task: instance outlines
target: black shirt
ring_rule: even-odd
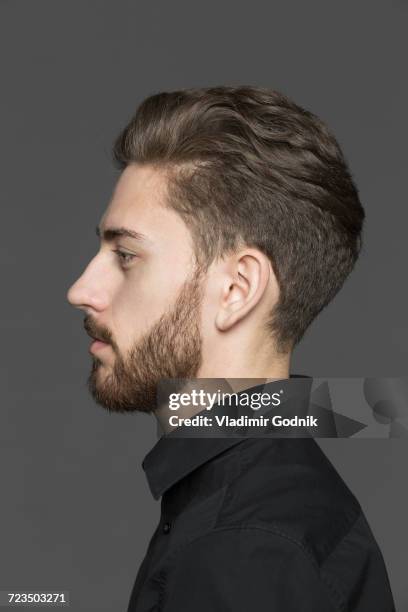
[[[236,437],[196,438],[178,437],[172,432],[160,438],[142,462],[154,499],[161,497],[161,516],[136,579],[127,612],[248,612],[254,610],[275,612],[395,612],[389,581],[381,552],[358,502],[313,438],[250,438]]]

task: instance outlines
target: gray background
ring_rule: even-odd
[[[145,2],[86,0],[0,1],[1,121],[1,261],[2,265],[1,368],[2,401],[0,423],[2,500],[1,504],[0,589],[67,589],[74,612],[125,611],[134,578],[159,514],[159,505],[150,495],[140,463],[157,438],[154,419],[145,415],[113,416],[94,404],[84,385],[91,364],[82,316],[65,302],[66,291],[98,248],[94,228],[108,202],[116,175],[110,163],[111,142],[144,96],[158,91],[192,86],[252,84],[276,88],[324,119],[336,134],[355,176],[367,214],[364,251],[356,269],[335,301],[323,312],[295,353],[292,371],[320,377],[404,376],[407,372],[406,277],[406,110],[408,106],[406,72],[408,2],[253,1],[249,3]],[[406,474],[408,444],[402,440],[324,440],[320,443],[361,502],[383,551],[400,612],[407,610],[408,596],[404,582],[408,557]]]

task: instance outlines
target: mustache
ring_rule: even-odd
[[[112,344],[112,336],[108,329],[106,328],[101,329],[96,326],[93,320],[88,316],[84,320],[84,328],[87,334],[93,339],[102,341],[109,344]]]

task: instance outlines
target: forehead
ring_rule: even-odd
[[[130,164],[122,173],[116,185],[110,202],[99,223],[102,230],[112,227],[123,227],[145,235],[150,246],[157,254],[161,254],[168,260],[189,260],[193,251],[192,235],[180,215],[171,208],[166,206],[167,191],[166,186],[166,176],[162,170],[145,165]]]
[[[166,196],[166,180],[163,172],[150,166],[142,166],[131,163],[122,173],[116,185],[110,202],[100,222],[104,226],[128,226],[138,231],[143,231],[141,226],[149,226],[159,221],[162,216],[171,214],[173,211],[165,208]],[[137,227],[133,227],[136,223]]]

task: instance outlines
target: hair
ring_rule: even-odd
[[[151,164],[167,171],[168,205],[180,214],[193,235],[197,262],[206,269],[215,260],[243,245],[257,248],[269,258],[279,285],[279,298],[264,326],[279,352],[284,354],[298,343],[313,320],[338,292],[354,266],[362,245],[361,234],[365,214],[355,185],[342,152],[334,136],[317,116],[299,106],[278,91],[249,86],[219,86],[158,93],[145,99],[115,142],[112,154],[116,165],[121,171],[130,163]]]

